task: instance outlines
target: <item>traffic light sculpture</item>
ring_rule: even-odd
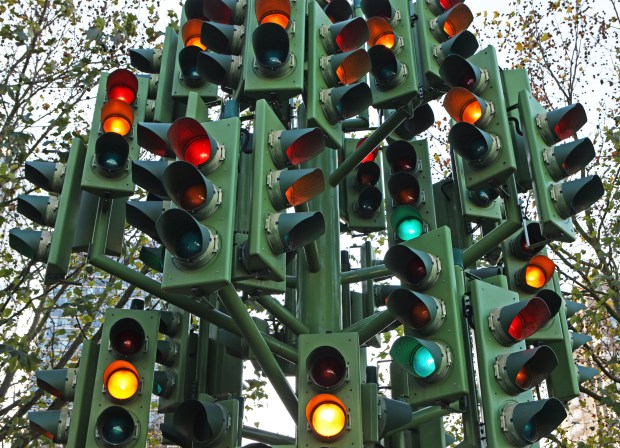
[[[384,151],[384,158],[391,172],[387,185],[392,201],[388,218],[391,240],[397,243],[416,238],[424,233],[437,227],[435,216],[434,203],[428,144],[427,140],[408,141],[404,140],[398,140],[390,143]]]
[[[554,146],[563,140],[576,135],[577,131],[586,123],[587,119],[583,106],[578,103],[548,112],[535,100],[528,91],[521,91],[519,95],[519,112],[529,158],[538,215],[542,226],[542,234],[548,238],[572,243],[576,239],[571,217],[587,209],[603,196],[604,192],[602,181],[598,175],[585,176],[579,179],[561,182],[563,179],[584,169],[594,157],[594,149],[590,140],[586,138]]]
[[[302,93],[303,89],[305,52],[304,41],[306,23],[304,2],[291,2],[287,0],[248,0],[245,27],[246,36],[243,54],[242,94],[254,98],[275,98],[285,100]]]
[[[159,312],[154,311],[110,309],[106,312],[96,373],[94,377],[94,388],[85,446],[115,447],[120,446],[145,446],[147,440],[153,375],[156,357],[159,322]]]
[[[517,168],[513,149],[501,79],[494,47],[489,46],[467,60],[458,55],[448,56],[441,64],[440,72],[449,85],[453,86],[444,97],[443,104],[450,116],[457,122],[450,130],[448,140],[453,151],[464,160],[463,168],[466,188],[475,196],[481,196],[480,190],[500,188]]]
[[[384,258],[385,265],[401,282],[403,288],[395,291],[388,298],[387,307],[406,328],[406,334],[395,341],[390,350],[391,358],[409,374],[410,386],[409,402],[416,406],[455,402],[468,391],[463,334],[463,324],[461,299],[458,295],[457,272],[463,273],[454,262],[449,228],[445,226],[420,236],[390,247]]]
[[[246,268],[261,278],[279,281],[284,281],[286,273],[286,254],[294,251],[308,244],[323,234],[325,226],[323,215],[319,212],[306,212],[284,213],[285,208],[298,206],[305,203],[322,192],[326,186],[323,173],[319,168],[293,169],[298,165],[310,160],[325,149],[325,141],[323,133],[317,128],[296,129],[288,130],[284,127],[265,100],[259,100],[256,105],[256,115],[253,140],[253,195],[251,207],[251,225],[247,243],[242,247],[242,255]]]
[[[32,411],[28,413],[31,432],[45,436],[55,443],[73,446],[84,446],[90,406],[94,385],[92,381],[97,367],[97,359],[99,347],[91,341],[86,340],[83,344],[78,368],[70,368],[39,371],[35,373],[37,386],[61,400],[74,403],[71,411],[65,408],[58,410]]]
[[[349,230],[367,233],[385,230],[385,213],[383,191],[382,167],[381,160],[378,156],[379,148],[377,147],[358,165],[352,173],[345,178],[344,193],[344,199],[346,203],[346,217]],[[343,154],[345,159],[350,156],[366,139],[345,139]]]
[[[478,280],[470,282],[470,293],[476,342],[478,367],[487,441],[490,446],[509,446],[522,447],[534,444],[557,428],[567,415],[564,406],[560,400],[553,398],[534,401],[531,389],[537,386],[548,377],[559,363],[553,350],[546,345],[526,350],[525,339],[532,337],[556,315],[562,304],[561,298],[552,290],[544,290],[531,299],[520,301],[517,294],[505,288],[505,278],[502,287]]]
[[[369,35],[368,43],[371,66],[371,80],[370,84],[373,98],[373,108],[392,108],[409,103],[418,93],[418,84],[413,43],[411,14],[408,0],[363,0],[360,5],[368,21]]]
[[[453,54],[468,58],[474,54],[478,48],[478,43],[474,35],[467,29],[473,20],[473,15],[469,9],[463,2],[465,0],[430,0],[426,1],[415,1],[414,10],[418,20],[417,31],[417,46],[422,67],[421,74],[421,83],[425,88],[425,100],[437,99],[447,88],[444,80],[440,74],[439,67],[446,57]]]
[[[363,81],[371,66],[370,58],[365,50],[360,48],[369,37],[366,21],[360,17],[333,24],[317,2],[310,2],[308,6],[308,25],[310,33],[319,30],[318,38],[308,38],[308,60],[307,81],[304,100],[306,107],[307,125],[320,127],[326,137],[328,146],[341,149],[343,142],[341,120],[353,117],[368,108],[372,103],[372,93],[370,87]]]
[[[136,127],[138,122],[145,120],[149,83],[148,78],[138,77],[126,69],[119,69],[109,74],[102,74],[99,86],[82,179],[82,189],[103,197],[112,198],[128,197],[134,193],[134,185],[131,179],[130,169],[132,160],[138,160],[139,148],[136,139]]]
[[[328,334],[300,335],[298,342],[299,359],[297,377],[297,386],[299,401],[297,428],[297,445],[312,448],[331,446],[363,446],[362,435],[362,417],[361,380],[358,333],[334,333]]]

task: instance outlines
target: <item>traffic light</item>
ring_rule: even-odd
[[[418,135],[427,130],[434,124],[434,113],[432,107],[427,103],[423,103],[414,109],[411,117],[407,118],[397,127],[393,133],[388,136],[388,142],[391,142],[395,140],[411,140]]]
[[[562,304],[561,298],[551,290],[540,291],[539,295],[528,300],[519,301],[518,295],[508,289],[478,280],[470,282],[470,296],[472,305],[480,388],[488,446],[530,446],[549,434],[560,425],[567,415],[564,406],[560,400],[553,398],[534,401],[532,390],[548,377],[559,363],[553,350],[546,345],[526,350],[525,339],[531,337],[553,319]]]
[[[304,86],[303,82],[305,54],[304,41],[306,23],[305,18],[305,3],[286,0],[248,0],[245,30],[246,35],[243,58],[242,94],[256,99],[265,98],[274,98],[285,100],[302,93]]]
[[[328,147],[341,148],[343,144],[341,121],[355,116],[369,107],[372,103],[372,92],[369,86],[364,82],[364,78],[371,68],[370,56],[362,47],[369,37],[368,26],[365,20],[359,17],[334,24],[316,2],[310,2],[308,6],[308,28],[313,32],[319,29],[318,38],[313,37],[308,39],[308,60],[307,81],[304,100],[306,107],[307,125],[319,127],[325,134]]]
[[[480,197],[480,190],[489,189],[496,189],[502,186],[516,169],[516,163],[513,149],[501,79],[495,49],[490,46],[468,59],[455,55],[448,56],[441,64],[440,72],[444,80],[452,87],[444,97],[443,105],[451,117],[457,122],[450,130],[448,140],[452,150],[462,158],[465,184],[475,197]]]
[[[139,147],[136,140],[136,126],[139,121],[144,121],[150,80],[144,77],[138,77],[126,69],[119,69],[109,74],[103,73],[100,80],[82,179],[82,189],[102,197],[113,198],[127,197],[133,194],[134,188],[130,173],[131,161],[139,159]]]
[[[462,2],[465,0],[429,0],[427,1],[415,1],[414,6],[414,12],[417,17],[417,46],[422,67],[421,80],[425,85],[425,101],[438,98],[441,94],[447,90],[445,82],[439,71],[440,64],[450,55],[457,55],[468,58],[474,54],[478,48],[478,43],[474,35],[467,29],[473,20],[473,15],[468,7]]]
[[[555,272],[555,263],[546,255],[542,253],[547,240],[541,233],[541,228],[539,222],[528,222],[523,229],[519,231],[511,238],[502,243],[504,267],[504,273],[508,278],[508,283],[511,289],[517,292],[523,297],[540,290],[551,281]]]
[[[401,281],[402,288],[391,293],[386,306],[406,328],[405,335],[396,340],[390,350],[391,358],[409,374],[410,388],[409,402],[416,406],[454,402],[467,393],[468,387],[462,324],[463,311],[456,281],[462,281],[462,269],[454,263],[449,227],[444,226],[413,239],[391,246],[384,257],[385,266]]]
[[[321,212],[303,212],[285,213],[286,208],[299,206],[321,193],[325,187],[324,173],[318,168],[293,169],[297,166],[313,158],[325,149],[325,137],[319,128],[311,128],[286,130],[265,99],[256,102],[252,155],[253,159],[252,198],[250,209],[251,221],[247,243],[242,248],[243,263],[248,271],[257,274],[259,278],[278,281],[284,281],[286,273],[286,255],[310,243],[323,234],[326,226]]]
[[[145,446],[148,434],[149,418],[154,369],[156,357],[159,322],[159,311],[108,309],[105,315],[96,375],[92,377],[94,389],[85,446],[115,447],[120,446]]]
[[[196,93],[205,101],[216,99],[218,95],[216,85],[209,82],[202,76],[198,69],[198,55],[207,48],[201,41],[202,24],[206,18],[203,9],[203,2],[190,0],[185,3],[180,25],[181,35],[177,44],[172,89],[172,99],[186,103],[190,92]],[[222,2],[208,2],[212,3],[224,3]]]
[[[362,433],[362,410],[359,344],[357,333],[333,333],[329,334],[303,334],[299,336],[298,345],[299,357],[297,383],[299,406],[297,426],[297,445],[312,448],[331,446],[363,446]]]
[[[434,208],[434,197],[432,185],[428,144],[427,140],[408,141],[404,140],[398,140],[390,143],[384,151],[385,160],[390,169],[390,176],[387,183],[388,191],[392,199],[388,220],[391,240],[397,243],[416,238],[424,233],[437,227]]]
[[[561,181],[569,176],[583,170],[594,157],[594,147],[588,138],[576,140],[556,146],[555,144],[572,136],[586,123],[587,119],[583,106],[578,103],[548,112],[526,90],[519,93],[518,107],[533,179],[537,211],[542,227],[542,234],[548,238],[568,242],[575,241],[575,234],[570,217],[587,209],[603,196],[604,188],[599,175],[592,175],[569,181]]]
[[[233,244],[236,194],[237,188],[240,128],[240,120],[236,117],[203,124],[190,117],[183,117],[176,120],[170,127],[167,135],[170,145],[179,159],[168,166],[161,177],[167,195],[176,207],[165,211],[156,221],[156,230],[166,250],[162,287],[165,291],[186,294],[208,294],[230,283],[232,276]]]
[[[35,434],[41,434],[57,444],[67,444],[71,446],[83,446],[86,434],[85,430],[88,423],[88,418],[94,383],[92,381],[96,371],[99,346],[89,340],[84,340],[78,368],[70,368],[39,371],[35,373],[37,387],[61,400],[74,403],[71,411],[64,408],[59,410],[33,411],[28,413],[29,424],[31,432]]]
[[[38,187],[53,194],[49,196],[35,195],[18,195],[17,211],[35,223],[52,229],[35,230],[14,228],[9,231],[9,246],[26,257],[46,264],[45,283],[49,284],[65,278],[68,271],[69,261],[72,251],[85,251],[90,243],[94,224],[96,198],[80,191],[80,184],[86,153],[86,149],[79,139],[74,139],[66,164],[43,161],[34,161],[26,162],[24,172],[26,180]]]
[[[345,179],[344,191],[346,206],[347,230],[365,233],[385,230],[385,213],[383,191],[382,167],[381,159],[377,158],[379,154],[379,147],[376,147]],[[345,139],[343,151],[344,159],[349,158],[366,139]]]
[[[405,105],[418,95],[418,83],[414,55],[414,50],[412,32],[412,18],[409,8],[409,0],[362,0],[361,7],[363,12],[367,19],[369,34],[368,45],[371,64],[371,80],[370,84],[373,98],[373,108],[392,108]]]

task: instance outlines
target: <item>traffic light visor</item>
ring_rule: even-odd
[[[484,84],[483,77],[483,73],[481,69],[460,55],[456,54],[452,54],[447,56],[440,66],[440,75],[451,87],[462,87],[471,91],[478,91],[482,90],[480,85]]]
[[[393,8],[389,1],[390,0],[361,0],[361,7],[362,11],[366,17],[370,18],[375,17],[379,17],[384,18],[388,20],[392,19],[394,12]]]
[[[110,100],[114,99],[122,101],[128,104],[132,104],[136,98],[138,87],[138,81],[136,76],[128,70],[124,69],[117,69],[108,76],[106,83],[106,89],[108,97]]]
[[[442,378],[448,370],[446,348],[438,343],[408,336],[402,336],[395,341],[390,350],[390,355],[392,359],[408,371],[416,378],[424,382],[434,382]]]
[[[404,242],[390,247],[387,252],[384,258],[385,266],[399,279],[417,291],[423,291],[433,286],[437,280],[439,276],[441,268],[438,258],[425,252],[410,248]]]
[[[448,135],[448,141],[453,150],[466,161],[475,167],[482,167],[487,166],[493,162],[499,155],[500,149],[497,138],[474,125],[467,122],[460,122],[452,126]]]
[[[323,9],[329,19],[332,23],[336,23],[345,21],[351,18],[353,14],[352,8],[347,0],[333,0],[326,4]]]
[[[372,103],[372,93],[370,88],[365,82],[360,82],[349,85],[320,91],[320,95],[322,108],[330,123],[334,124],[342,120],[353,117],[369,107]]]
[[[287,28],[290,20],[291,10],[291,6],[289,0],[257,0],[255,4],[255,11],[258,24],[273,23],[283,28]]]
[[[306,419],[313,432],[323,440],[328,441],[337,439],[342,433],[346,427],[347,417],[346,405],[336,396],[329,394],[320,394],[313,397],[306,406]]]
[[[140,376],[137,370],[132,364],[127,361],[121,360],[116,360],[109,364],[104,373],[104,383],[107,394],[114,400],[118,402],[126,401],[136,395],[140,387]]]
[[[546,139],[548,144],[553,144],[572,136],[576,134],[579,129],[587,122],[587,116],[584,108],[579,102],[559,109],[548,112],[543,118],[548,130],[543,134],[552,137]]]
[[[197,69],[197,59],[199,54],[202,50],[200,47],[192,45],[183,48],[179,53],[179,64],[182,77],[184,83],[193,88],[202,87],[207,82],[200,75]]]
[[[371,67],[371,60],[368,53],[363,49],[359,49],[349,52],[336,54],[330,57],[329,62],[330,69],[334,72],[337,79],[337,83],[341,85],[348,85],[358,81],[370,71]]]
[[[292,59],[289,49],[290,42],[287,31],[279,25],[272,22],[266,22],[255,29],[252,35],[252,42],[255,55],[256,68],[261,75],[268,77],[280,77],[294,67],[288,62]]]
[[[458,4],[435,19],[436,25],[447,38],[451,38],[463,31],[466,30],[473,21],[473,15],[470,9],[463,2]]]
[[[167,132],[171,125],[167,123],[157,123],[139,122],[137,125],[137,141],[140,146],[150,152],[161,157],[171,158],[175,158],[175,155],[169,145],[167,139]]]
[[[409,172],[397,172],[391,176],[388,182],[388,190],[395,203],[399,205],[415,205],[420,201],[421,195],[421,190],[420,185],[416,177]]]
[[[415,149],[411,143],[404,141],[395,141],[397,142],[390,143],[386,151],[386,158],[392,172],[411,172],[418,169],[418,158]]]
[[[441,324],[445,314],[443,304],[437,299],[431,296],[424,294],[415,292],[404,288],[400,288],[389,294],[387,301],[387,309],[394,313],[399,321],[419,334],[429,334],[436,330]]]
[[[112,99],[104,104],[101,110],[101,123],[104,133],[113,132],[123,136],[127,135],[131,130],[134,118],[133,110],[130,105],[123,101],[118,99]]]
[[[335,23],[329,27],[329,38],[336,44],[337,48],[341,53],[358,49],[369,39],[369,27],[366,21],[360,17]]]
[[[511,403],[507,405],[502,409],[501,416],[507,424],[503,429],[511,442],[517,446],[522,446],[535,443],[550,433],[558,427],[567,416],[566,410],[561,401],[556,398],[550,398],[543,400],[533,401],[522,403]]]
[[[415,109],[411,118],[407,118],[403,123],[396,128],[395,132],[401,139],[410,140],[430,128],[434,123],[434,114],[431,106],[427,103],[423,103]]]

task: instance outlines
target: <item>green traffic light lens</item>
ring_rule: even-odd
[[[421,221],[417,219],[411,218],[413,219],[407,219],[398,224],[397,231],[397,235],[399,239],[403,241],[407,241],[419,237],[423,232],[423,225]]]
[[[200,253],[202,249],[202,238],[200,232],[196,231],[190,231],[185,233],[180,236],[176,246],[176,250],[179,257],[187,259],[191,258]]]
[[[422,378],[426,378],[430,376],[435,372],[436,368],[435,360],[430,352],[426,347],[420,346],[416,350],[413,354],[412,359],[412,364],[413,372],[417,375]]]
[[[531,420],[527,422],[528,423],[524,426],[523,433],[523,438],[529,441],[534,441],[539,439],[538,435],[537,434],[537,428],[535,422]]]
[[[98,155],[98,162],[101,167],[108,171],[115,171],[122,168],[124,165],[125,159],[123,155],[113,150],[106,150]]]
[[[118,406],[114,406],[105,410],[99,417],[97,427],[102,440],[107,444],[114,446],[122,446],[130,439],[135,431],[135,425],[134,420],[128,411]]]

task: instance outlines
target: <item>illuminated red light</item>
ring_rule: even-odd
[[[530,370],[528,366],[523,366],[517,374],[515,378],[515,382],[521,389],[526,390],[532,387],[532,381],[531,374]]]
[[[563,140],[576,134],[579,129],[587,122],[587,118],[583,109],[583,107],[576,107],[577,105],[574,107],[570,106],[570,108],[560,119],[554,128],[554,132],[559,140]]]
[[[439,3],[442,8],[446,11],[450,9],[458,4],[463,3],[464,0],[440,0]]]
[[[210,161],[213,153],[217,151],[216,143],[197,120],[187,117],[183,117],[178,119],[173,123],[168,132],[168,137],[170,145],[179,159],[186,161],[199,168]]]
[[[363,159],[362,159],[361,163],[372,162],[376,159],[377,155],[378,155],[379,147],[377,146]],[[356,148],[359,148],[366,139],[367,138],[363,138],[358,141]]]
[[[106,83],[106,90],[108,94],[108,98],[122,101],[128,104],[132,104],[136,98],[138,87],[138,81],[135,75],[131,72],[125,69],[119,69],[109,74]]]
[[[508,334],[516,341],[522,341],[535,333],[547,323],[551,317],[551,313],[545,301],[538,297],[533,297],[528,303],[513,319],[508,329]]]

